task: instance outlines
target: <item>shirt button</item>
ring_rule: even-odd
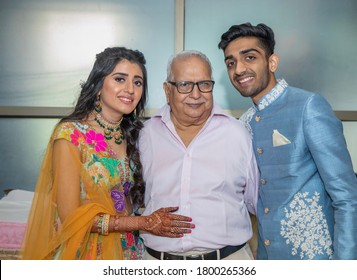
[[[261,148],[257,148],[258,155],[259,153],[261,155],[263,153],[263,149]]]
[[[265,185],[267,182],[267,180],[265,179],[261,179],[260,181],[262,185]]]
[[[255,121],[258,122],[260,121],[261,117],[258,115],[255,116]]]
[[[267,247],[268,246],[270,245],[270,240],[265,240],[264,243]]]
[[[270,208],[265,208],[264,210],[265,214],[268,214],[270,210],[268,209]]]

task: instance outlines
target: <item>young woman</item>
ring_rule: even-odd
[[[141,259],[144,248],[137,230],[143,230],[156,235],[178,237],[190,232],[190,218],[170,213],[178,209],[174,207],[162,208],[147,216],[134,216],[133,212],[138,208],[143,206],[144,183],[142,179],[142,168],[137,147],[137,140],[142,124],[138,117],[142,114],[147,97],[147,75],[144,56],[141,52],[120,47],[106,48],[102,53],[98,54],[92,70],[86,82],[82,85],[82,89],[73,113],[61,120],[55,128],[49,143],[39,176],[24,242],[23,259]]]

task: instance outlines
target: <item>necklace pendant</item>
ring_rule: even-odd
[[[120,125],[123,119],[122,117],[118,122],[111,122],[105,119],[100,112],[95,117],[95,121],[97,122],[99,126],[103,128],[104,136],[106,140],[110,140],[114,137],[114,142],[119,145],[123,142],[124,137],[123,137]],[[114,136],[113,135],[114,132]]]
[[[119,140],[115,139],[114,142],[118,145],[122,144],[122,140],[120,138]]]
[[[123,141],[122,141],[124,137],[123,136],[120,132],[120,134],[115,133],[114,136],[114,142],[119,145],[122,144]]]

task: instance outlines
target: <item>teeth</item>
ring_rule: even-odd
[[[239,81],[241,83],[247,82],[248,81],[252,79],[252,77],[249,77],[245,78]]]
[[[128,98],[122,97],[119,98],[125,102],[131,102],[132,100]]]

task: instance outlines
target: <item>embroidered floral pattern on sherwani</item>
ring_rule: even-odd
[[[320,194],[316,192],[312,195],[307,192],[295,194],[294,198],[289,205],[289,209],[287,208],[284,209],[285,215],[285,219],[281,220],[281,229],[280,233],[282,237],[286,239],[286,244],[292,244],[292,249],[291,254],[296,256],[298,253],[301,259],[312,259],[317,255],[327,254],[331,260],[333,253],[331,236],[330,236],[326,219],[322,211],[322,206],[319,204]]]
[[[280,79],[278,82],[271,91],[264,96],[262,98],[259,102],[258,107],[258,108],[260,111],[264,109],[272,103],[279,97],[286,87],[288,87],[288,83],[283,79]]]
[[[241,122],[242,121],[249,132],[251,136],[253,136],[253,132],[251,127],[250,124],[251,121],[253,117],[256,112],[256,110],[254,106],[251,106],[240,118]]]
[[[257,106],[254,105],[247,110],[240,118],[240,119],[244,124],[247,129],[250,133],[253,138],[253,132],[250,123],[253,117],[259,109],[259,111],[260,111],[264,109],[272,103],[278,98],[288,85],[288,84],[284,79],[280,79],[273,89],[263,97]]]

